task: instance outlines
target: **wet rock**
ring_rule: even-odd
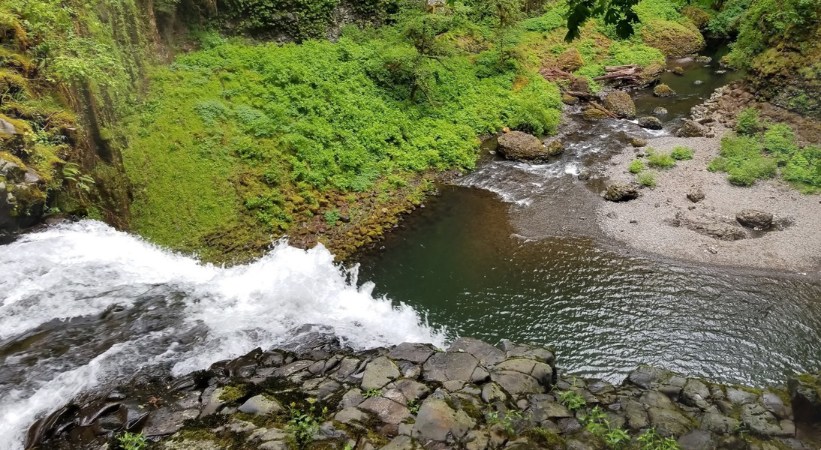
[[[675,409],[668,409],[657,407],[650,407],[648,411],[650,422],[656,429],[658,433],[664,436],[676,436],[684,434],[691,428],[692,424],[691,420]]]
[[[487,366],[497,364],[505,360],[505,353],[500,349],[496,347],[479,340],[470,338],[457,338],[448,349],[449,352],[465,352],[471,354],[478,360],[480,364]]]
[[[641,138],[633,137],[635,138],[631,138],[630,143],[632,147],[638,148],[645,147],[647,144],[647,140]]]
[[[475,426],[476,422],[466,413],[462,410],[455,411],[442,399],[428,398],[422,405],[416,417],[416,421],[412,431],[412,436],[424,444],[429,441],[443,442],[454,439],[458,440],[465,436],[469,430]]]
[[[565,93],[565,94],[562,95],[561,99],[564,104],[569,105],[575,105],[579,103],[580,102],[579,98]]]
[[[513,131],[503,134],[498,139],[498,143],[497,152],[506,158],[511,160],[534,161],[539,161],[547,159],[550,155],[549,151],[537,137],[520,131]]]
[[[551,365],[555,362],[555,356],[552,351],[544,347],[529,345],[517,344],[505,339],[503,339],[500,344],[500,348],[504,351],[507,358],[525,358]]]
[[[638,125],[644,128],[655,130],[659,130],[663,129],[662,123],[657,117],[649,116],[645,116],[638,119]]]
[[[688,379],[681,392],[681,395],[683,403],[703,409],[709,408],[710,404],[706,401],[710,396],[709,390],[705,384],[698,380],[692,379]]]
[[[603,199],[614,202],[623,202],[635,199],[639,197],[639,192],[636,186],[630,184],[616,183],[608,186]]]
[[[475,370],[478,365],[478,360],[472,355],[468,353],[440,352],[430,357],[423,366],[423,378],[428,381],[433,381],[444,382],[454,380],[469,381]]]
[[[247,414],[256,415],[263,415],[274,414],[283,411],[283,408],[279,402],[273,399],[268,398],[262,395],[258,395],[253,397],[252,397],[245,402],[239,407],[239,411]]]
[[[520,372],[507,370],[491,372],[491,379],[502,387],[509,395],[516,396],[524,394],[540,393],[544,393],[544,388],[534,377]]]
[[[686,198],[693,203],[697,203],[701,201],[705,198],[705,194],[700,187],[694,187],[689,190],[686,195]]]
[[[390,358],[410,361],[419,364],[423,363],[432,355],[436,352],[435,348],[429,344],[407,343],[402,343],[392,348],[388,355]]]
[[[628,93],[621,91],[615,91],[607,94],[604,99],[603,103],[605,108],[615,114],[619,118],[632,119],[636,117],[636,107],[631,97]]]
[[[353,407],[349,407],[343,409],[337,413],[333,418],[343,424],[349,425],[353,423],[358,423],[362,424],[366,423],[369,417],[366,413],[357,408]]]
[[[382,397],[373,397],[365,400],[359,407],[363,410],[371,412],[379,418],[383,423],[392,424],[397,424],[408,418],[411,414],[407,407],[395,401]]]
[[[174,411],[169,408],[161,408],[151,413],[142,432],[147,436],[162,436],[175,433],[182,428],[186,420],[197,418],[200,414],[199,410],[195,409],[191,409],[180,411]]]
[[[702,430],[694,430],[680,437],[677,442],[681,450],[716,450],[716,444],[710,432]]]
[[[657,97],[671,97],[676,95],[676,92],[667,85],[662,83],[655,86],[653,90],[653,95]]]
[[[794,417],[797,422],[812,423],[821,423],[821,372],[813,374],[806,374],[794,376],[788,379],[788,389],[790,394],[793,410]]]
[[[734,432],[738,427],[740,423],[738,420],[728,417],[716,412],[708,412],[701,418],[700,428],[706,430],[716,433],[725,434]]]
[[[581,181],[586,181],[590,179],[591,177],[591,173],[589,169],[585,168],[584,168],[580,170],[578,176],[577,174],[577,179]]]
[[[653,111],[653,114],[657,116],[665,116],[668,114],[668,110],[666,108],[662,107],[658,106],[660,107],[655,107]]]
[[[751,209],[745,209],[736,214],[736,221],[743,226],[757,230],[768,230],[772,226],[773,220],[773,214],[762,211]]]
[[[678,137],[692,138],[693,137],[702,137],[707,136],[709,130],[706,126],[701,124],[696,121],[688,119],[684,119],[679,129],[677,130],[676,135]]]
[[[675,66],[671,71],[673,74],[678,75],[680,76],[684,74],[684,70],[683,67],[679,66]]]
[[[399,369],[393,361],[384,356],[371,360],[367,365],[362,380],[361,387],[365,390],[380,389],[393,380],[398,378],[400,375]]]
[[[601,120],[611,118],[611,115],[606,111],[601,108],[593,107],[588,107],[583,110],[582,114],[585,119],[590,121]]]
[[[544,142],[546,152],[548,156],[555,156],[559,155],[564,152],[564,146],[561,140],[555,138]]]

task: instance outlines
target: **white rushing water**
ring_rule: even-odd
[[[25,430],[32,422],[83,392],[109,381],[123,379],[145,365],[173,362],[173,373],[180,374],[207,367],[212,362],[244,354],[257,347],[267,348],[288,342],[292,330],[302,324],[316,324],[331,328],[343,342],[358,349],[404,342],[430,342],[443,347],[444,334],[429,327],[417,312],[407,305],[393,306],[390,300],[372,296],[372,283],[357,287],[356,270],[345,270],[334,264],[332,254],[322,246],[306,251],[279,242],[267,255],[250,264],[226,268],[200,263],[192,258],[172,253],[93,220],[56,226],[42,232],[30,234],[9,245],[0,246],[0,351],[0,367],[18,365],[24,360],[29,367],[22,380],[10,380],[7,372],[0,371],[0,450],[22,449]],[[40,356],[35,362],[7,350],[9,344],[47,329],[76,326],[94,327],[96,322],[87,318],[102,315],[113,309],[129,311],[146,294],[174,297],[172,319],[143,333],[132,333],[127,340],[113,342],[77,361]],[[180,344],[178,337],[192,334],[197,338]]]

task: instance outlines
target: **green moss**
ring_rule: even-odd
[[[642,38],[646,44],[659,50],[669,57],[679,57],[697,53],[706,45],[703,37],[695,26],[672,21],[655,19],[647,21],[642,28],[640,33]]]
[[[219,399],[224,402],[229,403],[239,400],[245,396],[247,392],[247,387],[240,385],[235,386],[229,385],[222,388],[223,390],[220,395]]]
[[[567,447],[563,438],[554,432],[541,427],[536,427],[531,429],[527,433],[528,437],[535,443],[545,448],[554,449],[563,449]]]

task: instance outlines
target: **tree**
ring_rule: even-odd
[[[633,24],[639,22],[639,17],[632,9],[640,0],[568,0],[569,12],[567,19],[567,25],[568,31],[564,39],[569,42],[579,37],[580,33],[580,28],[590,17],[601,16],[606,24],[615,25],[617,35],[621,38],[626,38],[632,35],[634,31]]]

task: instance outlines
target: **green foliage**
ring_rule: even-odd
[[[117,439],[117,443],[120,449],[125,450],[143,450],[147,448],[148,442],[145,436],[141,434],[128,432],[126,431],[121,434]]]
[[[619,428],[610,428],[604,435],[604,440],[607,446],[612,449],[616,450],[624,448],[628,445],[630,441],[630,437],[628,433],[624,430]]]
[[[317,409],[316,399],[312,398],[306,399],[307,409],[303,411],[298,408],[295,402],[290,403],[290,418],[287,424],[286,428],[293,436],[299,448],[305,448],[313,439],[313,437],[319,429],[321,422],[328,413],[327,407],[324,407],[320,410]]]
[[[637,174],[641,172],[645,169],[645,165],[643,161],[639,159],[635,159],[629,164],[628,169],[630,173]]]
[[[382,393],[381,389],[370,389],[363,393],[364,398],[370,398],[379,397],[383,394]]]
[[[760,131],[762,127],[761,123],[760,123],[758,111],[754,108],[749,107],[740,111],[736,118],[737,123],[735,129],[740,135],[752,135]]]
[[[81,172],[79,166],[74,163],[67,163],[63,166],[62,175],[64,180],[78,189],[86,193],[90,193],[92,188],[95,183],[94,179],[88,175]]]
[[[559,394],[559,402],[572,411],[576,411],[580,409],[586,405],[585,399],[578,393],[576,391],[568,390],[569,391],[564,391]]]
[[[580,28],[590,17],[601,16],[605,24],[614,25],[617,36],[621,38],[626,38],[632,35],[634,31],[633,25],[640,20],[633,8],[640,0],[607,0],[596,2],[588,0],[567,0],[570,9],[567,19],[567,26],[568,30],[565,38],[568,42],[580,37]]]
[[[817,146],[808,146],[797,151],[790,157],[785,166],[782,173],[784,179],[790,182],[795,183],[800,190],[805,193],[817,193],[821,192],[821,147]]]
[[[712,161],[708,166],[708,170],[728,173],[728,180],[733,184],[743,186],[751,186],[756,180],[770,178],[776,175],[776,161],[772,158],[762,154],[762,146],[756,138],[747,136],[722,138],[720,156]]]
[[[652,172],[646,171],[637,174],[637,181],[640,185],[651,188],[656,188],[657,184],[655,176]]]
[[[670,155],[673,159],[678,161],[685,160],[689,160],[693,159],[693,150],[687,147],[677,146],[671,151]]]
[[[485,414],[486,421],[490,426],[499,425],[508,436],[516,436],[516,428],[517,423],[523,420],[523,416],[521,412],[517,410],[508,410],[503,413],[499,413],[498,411],[490,411]]]
[[[671,437],[664,437],[657,433],[656,428],[650,428],[640,435],[637,440],[641,450],[679,450],[679,447],[675,439]]]
[[[673,158],[670,153],[662,153],[658,152],[651,148],[647,149],[648,159],[648,164],[650,167],[662,169],[670,169],[676,165],[676,159]]]
[[[795,134],[790,126],[783,124],[775,124],[768,127],[763,136],[763,147],[769,154],[773,156],[779,161],[779,165],[784,165],[797,150],[798,152],[798,146],[795,140]]]
[[[707,28],[710,32],[720,36],[730,36],[737,33],[740,22],[743,17],[745,12],[749,9],[752,0],[728,0],[724,2],[722,7],[718,13],[712,17],[708,24]]]
[[[786,44],[798,48],[814,44],[817,37],[812,35],[817,31],[821,13],[817,0],[753,0],[745,11],[740,21],[738,37],[728,58],[735,65],[741,67],[749,67],[755,57],[771,47],[782,47]]]

